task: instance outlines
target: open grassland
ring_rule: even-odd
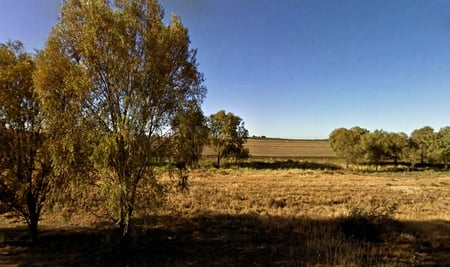
[[[7,217],[1,224],[0,266],[45,266],[49,265],[84,266],[450,266],[450,174],[438,172],[353,173],[336,170],[285,169],[281,170],[240,168],[236,169],[202,169],[191,172],[189,192],[177,192],[172,185],[164,210],[136,218],[131,253],[123,257],[117,247],[118,237],[112,225],[94,216],[79,214],[70,221],[62,216],[49,215],[42,222],[43,228],[41,243],[33,247],[25,245],[26,232]],[[169,185],[175,182],[164,176],[163,181]]]

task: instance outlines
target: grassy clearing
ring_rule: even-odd
[[[54,216],[45,218],[43,224],[42,242],[35,247],[29,247],[26,242],[26,231],[11,221],[1,225],[0,265],[13,266],[45,265],[98,266],[212,266],[448,266],[450,262],[450,215],[450,174],[435,172],[354,174],[342,171],[289,169],[275,170],[235,169],[206,169],[194,171],[190,179],[190,190],[184,193],[178,192],[169,195],[165,209],[158,213],[137,218],[133,234],[132,253],[121,257],[117,247],[118,237],[113,226],[94,217],[81,214],[68,221],[61,217]],[[166,183],[172,182],[166,177]]]

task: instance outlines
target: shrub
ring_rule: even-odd
[[[351,204],[347,207],[349,210],[349,216],[341,219],[338,225],[340,232],[349,238],[371,242],[381,242],[381,235],[385,232],[387,224],[393,221],[392,217],[395,213],[397,209],[397,203],[392,203],[385,199],[372,197],[367,206],[364,206]]]

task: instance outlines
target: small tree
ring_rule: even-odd
[[[0,200],[7,209],[18,213],[26,220],[33,243],[37,240],[38,228],[38,223],[51,186],[52,171],[50,158],[48,156],[45,145],[45,138],[40,110],[40,106],[35,94],[32,76],[35,69],[35,64],[33,58],[23,51],[23,46],[19,41],[0,44]]]
[[[46,117],[46,125],[53,134],[60,149],[51,150],[60,158],[66,156],[59,153],[71,152],[75,144],[81,144],[81,149],[90,155],[85,177],[91,177],[94,172],[100,179],[95,183],[100,185],[105,207],[118,222],[122,236],[122,244],[126,245],[131,219],[134,213],[157,202],[162,195],[153,169],[169,139],[170,124],[177,113],[193,101],[201,103],[206,92],[201,73],[197,72],[196,51],[189,48],[188,30],[182,24],[180,18],[172,16],[169,26],[163,25],[163,11],[157,0],[110,0],[66,0],[62,8],[60,22],[53,28],[44,50],[38,57],[38,68],[35,79]]]
[[[187,167],[193,168],[197,167],[202,154],[203,148],[206,143],[208,136],[208,132],[209,130],[206,124],[206,118],[197,102],[192,101],[185,108],[180,110],[172,122],[172,128],[174,132],[173,139],[173,154],[174,166],[177,170],[178,176],[180,178],[179,185],[182,190],[187,188]]]
[[[172,122],[172,128],[174,132],[174,153],[173,157],[176,162],[182,162],[189,167],[196,167],[201,157],[204,145],[206,144],[209,130],[207,124],[207,120],[198,104],[194,101],[187,105],[185,109],[181,109],[175,118]]]
[[[223,158],[233,156],[239,159],[247,158],[249,154],[244,145],[248,137],[248,132],[245,128],[244,123],[240,117],[235,115],[232,112],[226,113],[223,109],[215,114],[210,115],[208,122],[210,131],[209,138],[209,143],[211,147],[215,152],[217,161],[215,162],[219,168],[222,157]]]

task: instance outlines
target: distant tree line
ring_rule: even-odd
[[[413,165],[434,165],[441,164],[448,170],[450,159],[450,126],[443,127],[439,131],[435,131],[432,127],[427,126],[414,130],[409,136],[404,133],[398,133],[379,130],[370,131],[360,127],[356,126],[349,129],[345,128],[338,128],[332,131],[329,137],[329,141],[332,148],[338,157],[345,160],[347,167],[351,164],[372,164],[377,166],[383,163]]]
[[[202,74],[197,70],[196,50],[189,48],[190,41],[187,28],[182,25],[179,17],[172,16],[168,25],[163,25],[163,10],[156,0],[109,1],[97,0],[68,0],[63,3],[59,22],[53,27],[44,49],[35,55],[25,52],[21,41],[9,41],[0,45],[0,212],[13,212],[23,217],[28,225],[32,241],[37,241],[38,224],[45,207],[59,205],[69,210],[75,210],[79,207],[99,209],[116,222],[122,236],[121,244],[127,244],[132,216],[139,214],[148,214],[149,210],[160,205],[166,192],[159,182],[155,167],[164,165],[177,168],[180,187],[186,188],[188,169],[197,167],[204,146],[210,146],[217,154],[217,167],[223,158],[230,157],[241,159],[250,155],[243,145],[249,135],[241,118],[230,112],[221,111],[208,117],[204,116],[201,106],[206,94]]]

